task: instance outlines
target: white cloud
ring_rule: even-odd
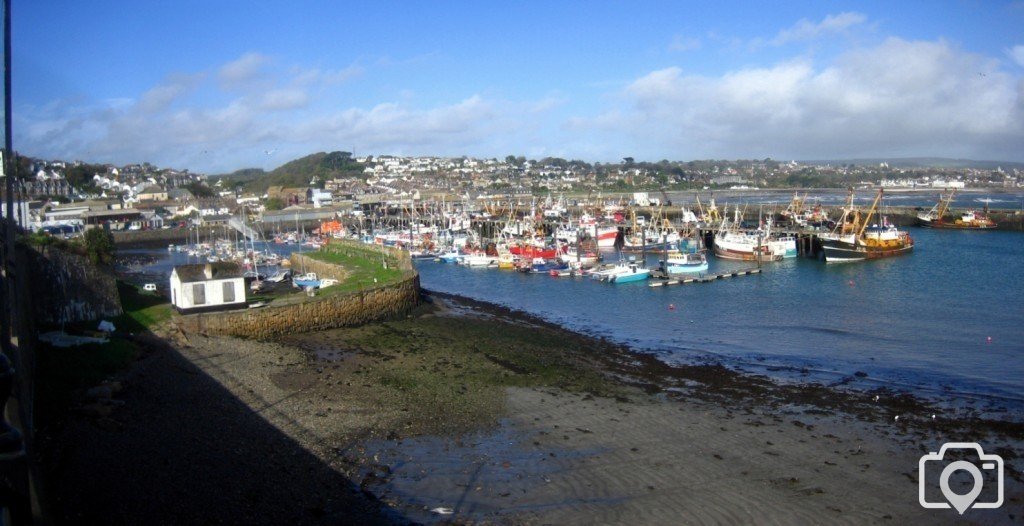
[[[309,102],[309,96],[304,90],[295,88],[286,88],[267,91],[260,97],[259,108],[271,111],[280,111],[297,109],[305,107]]]
[[[1017,45],[1012,48],[1006,51],[1007,55],[1020,67],[1024,67],[1024,45]]]
[[[676,152],[673,158],[740,157],[849,157],[887,155],[930,155],[1020,159],[1019,144],[1024,144],[1024,82],[1000,70],[997,60],[960,50],[946,42],[913,42],[892,38],[875,47],[848,52],[827,66],[815,68],[809,60],[790,60],[770,67],[739,69],[720,76],[689,75],[674,67],[652,72],[632,82],[621,95],[625,105],[595,118],[573,121],[574,130],[598,129],[604,143],[618,143],[660,158],[667,152]]]
[[[294,71],[295,76],[294,83],[297,85],[309,85],[314,84],[328,86],[343,84],[364,74],[365,70],[360,65],[352,65],[339,70],[325,71],[318,69],[312,69],[304,70],[298,67]]]
[[[255,52],[249,52],[237,59],[222,66],[218,72],[218,76],[223,86],[229,88],[243,86],[249,82],[259,77],[263,69],[270,61],[269,57]]]
[[[396,100],[365,107],[337,105],[337,91],[325,89],[349,82],[364,72],[358,65],[338,69],[268,68],[262,55],[252,54],[214,69],[218,75],[176,75],[140,94],[136,99],[84,104],[80,101],[59,101],[44,107],[22,107],[16,112],[19,150],[45,158],[76,159],[120,164],[147,161],[162,165],[216,173],[248,166],[274,167],[273,163],[322,150],[357,148],[361,151],[460,155],[488,143],[496,150],[510,152],[537,128],[537,122],[566,101],[556,93],[534,101],[490,101],[477,94],[431,107],[418,106],[414,92],[405,92]],[[272,159],[261,153],[272,146],[280,151]]]
[[[854,26],[864,23],[868,19],[865,15],[854,12],[845,12],[834,15],[827,15],[822,21],[815,23],[803,18],[793,26],[780,31],[770,43],[774,45],[782,45],[790,42],[810,40],[833,34],[841,34]]]

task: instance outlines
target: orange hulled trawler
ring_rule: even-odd
[[[884,216],[879,224],[870,225],[871,219],[877,210],[884,191],[880,189],[868,213],[862,218],[860,212],[853,205],[853,191],[842,217],[833,232],[819,236],[822,243],[826,263],[850,262],[891,257],[909,253],[913,248],[914,242],[906,232],[899,231],[894,225],[889,224]]]
[[[959,217],[949,220],[945,217],[955,193],[953,188],[947,197],[940,196],[938,203],[929,211],[918,215],[918,222],[923,227],[946,229],[973,230],[984,230],[996,228],[996,223],[988,217],[987,204],[984,213],[979,214],[972,210],[963,212]]]

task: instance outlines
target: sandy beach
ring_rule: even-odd
[[[1020,424],[942,413],[915,399],[886,392],[843,393],[818,385],[782,385],[715,366],[670,367],[646,355],[561,329],[524,314],[435,293],[430,302],[406,319],[363,327],[297,335],[269,343],[167,331],[168,346],[156,344],[123,379],[122,406],[104,418],[76,413],[52,440],[58,444],[72,436],[83,445],[60,453],[61,478],[52,492],[63,523],[105,517],[107,523],[292,523],[624,524],[1011,523],[1024,517],[1024,489],[1019,458],[1024,436]],[[926,510],[918,504],[918,459],[950,440],[977,441],[1006,459],[1005,503],[997,510]],[[107,508],[120,510],[111,521]]]

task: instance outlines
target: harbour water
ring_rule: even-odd
[[[1024,405],[1024,282],[1019,278],[1024,254],[1024,236],[1015,232],[964,232],[909,228],[916,242],[914,252],[904,257],[841,265],[796,257],[763,265],[764,274],[651,289],[646,282],[613,285],[585,278],[555,277],[487,268],[473,268],[425,260],[417,261],[422,287],[516,308],[578,331],[628,345],[671,363],[717,363],[787,381],[816,381],[857,389],[885,387],[959,406],[1007,409],[1020,415]],[[183,253],[156,249],[120,250],[121,257],[137,264],[122,268],[135,281],[165,283],[173,265],[198,262]],[[709,256],[709,274],[751,267],[750,262],[732,262]],[[299,246],[266,244],[267,248],[286,256]],[[650,266],[657,266],[657,254],[647,254]],[[605,261],[615,261],[615,252],[605,252]]]
[[[458,266],[429,261],[417,263],[423,287],[520,309],[566,327],[629,345],[673,363],[718,363],[784,380],[819,381],[860,389],[891,388],[956,406],[968,405],[981,409],[1004,408],[1017,415],[1024,404],[1024,284],[1019,277],[1024,254],[1024,236],[1011,232],[953,232],[911,228],[916,250],[904,257],[837,266],[800,258],[765,264],[764,274],[706,283],[652,288],[645,282],[613,285],[582,278],[563,278]],[[709,257],[712,273],[751,266]]]

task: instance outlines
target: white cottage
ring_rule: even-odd
[[[174,267],[170,279],[171,302],[179,312],[185,313],[243,307],[246,305],[245,288],[242,268],[234,263],[221,262],[209,264],[182,265]]]

